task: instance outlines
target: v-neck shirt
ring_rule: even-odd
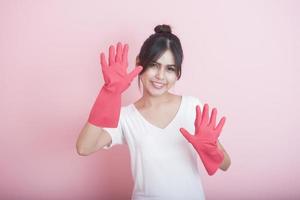
[[[154,125],[145,119],[141,113],[137,109],[133,103],[126,106],[121,107],[119,122],[117,128],[103,128],[108,132],[112,139],[111,145],[103,147],[109,149],[115,145],[122,144],[128,145],[130,156],[131,170],[134,181],[134,186],[132,196],[132,200],[159,200],[172,199],[176,200],[195,199],[205,199],[201,178],[202,163],[198,155],[193,147],[183,136],[179,130],[181,128],[185,128],[190,134],[194,134],[194,123],[196,115],[196,105],[203,107],[199,99],[193,96],[182,96],[181,103],[175,116],[164,129]]]
[[[178,117],[179,116],[182,109],[183,102],[184,97],[182,95],[181,98],[179,106],[175,114],[171,120],[166,126],[167,127],[162,128],[157,126],[158,125],[155,125],[147,120],[140,112],[133,103],[132,105],[131,103],[131,105],[133,109],[140,117],[144,122],[153,128],[158,130],[159,132],[164,131],[165,131],[175,123],[176,123],[176,121]]]

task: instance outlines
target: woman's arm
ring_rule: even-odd
[[[94,126],[94,125],[87,122],[81,131],[77,140],[76,145],[77,152],[79,155],[86,156],[91,154],[99,150],[105,146],[111,143],[111,137],[107,132],[107,131],[100,127]]]
[[[218,139],[218,148],[222,150],[224,153],[224,159],[222,163],[219,168],[223,170],[224,171],[226,171],[229,167],[231,164],[231,160],[229,156],[225,150],[224,148],[219,141]]]

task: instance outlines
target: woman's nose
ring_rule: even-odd
[[[164,79],[165,73],[163,67],[161,67],[157,70],[156,77],[159,79]]]

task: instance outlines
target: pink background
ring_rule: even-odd
[[[131,179],[128,149],[124,146],[118,146],[108,151],[102,150],[86,157],[79,156],[76,152],[75,144],[80,131],[87,119],[90,109],[103,82],[99,61],[99,51],[108,52],[108,46],[119,41],[129,43],[130,71],[134,65],[135,58],[143,42],[153,31],[155,25],[165,23],[172,25],[174,31],[181,39],[185,55],[182,78],[171,91],[179,94],[194,95],[210,105],[218,108],[218,120],[223,115],[227,116],[227,122],[219,139],[231,157],[232,163],[228,171],[224,172],[220,170],[212,177],[208,176],[203,169],[202,176],[207,199],[299,199],[300,157],[295,153],[299,151],[299,79],[299,47],[299,15],[300,5],[299,1],[268,0],[244,1],[237,0],[221,1],[138,1],[34,1],[0,1],[0,92],[0,120],[1,124],[0,145],[0,199],[55,199],[60,200],[75,199],[129,199],[133,184]],[[136,80],[123,95],[123,105],[128,105],[140,96]]]

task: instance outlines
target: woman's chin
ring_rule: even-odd
[[[160,89],[150,88],[152,89],[148,90],[151,95],[154,96],[158,96],[162,95],[167,92],[167,89],[164,88]]]

